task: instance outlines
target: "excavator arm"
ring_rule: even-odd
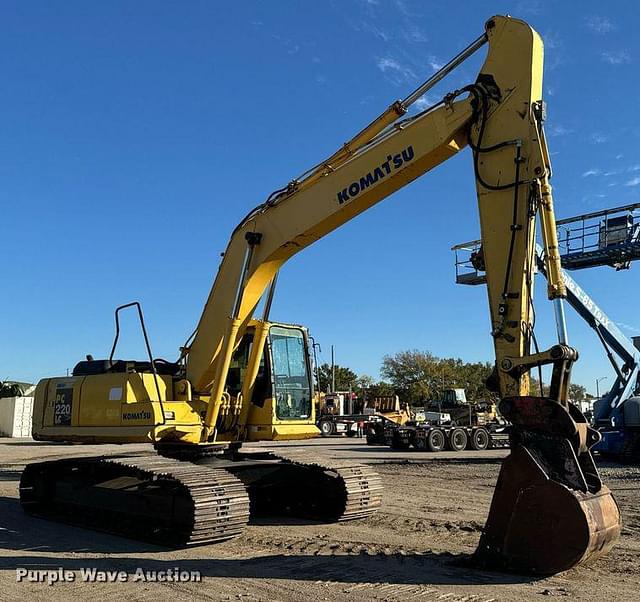
[[[543,45],[537,33],[521,20],[499,16],[486,22],[485,34],[404,101],[398,101],[327,160],[273,194],[242,221],[233,233],[190,347],[185,348],[187,375],[195,394],[209,399],[201,442],[214,442],[230,360],[259,302],[270,286],[270,298],[278,271],[290,257],[470,145],[477,193],[496,368],[493,383],[501,395],[500,411],[512,424],[512,452],[503,464],[488,519],[476,556],[479,562],[509,569],[551,574],[607,552],[620,532],[619,510],[607,488],[601,483],[589,449],[599,438],[577,409],[566,401],[571,368],[578,355],[567,343],[566,333],[561,333],[559,344],[546,351],[531,352],[534,322],[532,301],[535,258],[536,222],[540,220],[550,298],[562,323],[562,298],[566,295],[561,270],[550,182],[551,167],[543,130],[544,106],[542,99]],[[450,94],[433,107],[414,116],[402,117],[420,94],[487,41],[489,52],[475,82]],[[530,397],[528,371],[547,363],[554,367],[550,397]],[[244,406],[248,405],[266,332],[257,328],[241,395]]]

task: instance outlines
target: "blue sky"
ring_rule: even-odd
[[[636,32],[638,10],[635,2],[559,2],[414,2],[409,0],[236,2],[4,2],[0,3],[0,64],[4,89],[0,99],[0,200],[2,207],[0,325],[0,377],[30,380],[63,373],[87,353],[105,357],[112,343],[114,306],[132,300],[142,301],[155,354],[171,359],[196,324],[230,232],[242,216],[274,190],[327,155],[396,99],[403,97],[480,33],[486,18],[505,13],[526,19],[544,36],[546,52],[545,92],[557,214],[561,217],[640,200],[640,126],[638,119],[640,44]],[[478,223],[470,153],[466,151],[292,259],[282,270],[271,318],[307,324],[328,358],[331,343],[336,346],[336,360],[359,372],[377,376],[382,355],[413,347],[472,361],[493,358],[484,289],[455,286],[451,245],[477,237]],[[639,334],[637,268],[619,274],[605,267],[573,274],[628,335]],[[594,335],[570,314],[570,340],[581,352],[574,379],[593,389],[595,376],[612,375]],[[481,56],[430,93],[431,100],[475,78]],[[120,356],[143,356],[142,341],[132,319],[127,318]],[[537,333],[543,344],[553,344],[551,308],[539,294]]]

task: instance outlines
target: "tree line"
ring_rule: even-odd
[[[397,394],[401,402],[412,403],[439,399],[445,389],[459,388],[465,389],[467,398],[474,401],[497,401],[498,395],[487,387],[486,382],[493,370],[493,364],[489,362],[466,362],[459,358],[441,358],[427,351],[408,350],[384,356],[380,372],[383,380],[377,380],[366,374],[358,375],[348,367],[335,365],[335,391],[354,391],[361,399],[365,394],[367,398]],[[327,362],[318,367],[316,385],[321,392],[328,392],[332,387],[332,368]],[[570,388],[570,399],[575,402],[582,401],[588,397],[585,387],[573,383]],[[537,379],[531,378],[531,395],[540,395],[540,385]],[[548,386],[543,384],[544,394],[548,394]]]

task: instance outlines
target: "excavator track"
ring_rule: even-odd
[[[380,476],[370,467],[358,463],[337,461],[319,462],[306,452],[294,450],[285,452],[268,454],[280,462],[280,483],[271,491],[258,482],[254,496],[263,500],[262,507],[256,509],[259,514],[279,514],[283,512],[300,517],[324,521],[346,521],[366,518],[376,512],[381,505],[383,487]],[[271,494],[265,497],[262,489]],[[249,486],[250,496],[254,492]]]
[[[346,521],[367,518],[381,506],[382,483],[379,475],[369,467],[351,462],[319,462],[303,451],[293,450],[282,453],[262,452],[226,456],[216,453],[161,455],[86,457],[46,461],[28,465],[23,472],[20,483],[20,500],[25,511],[35,516],[171,547],[180,547],[221,542],[239,535],[251,516],[291,516],[327,522]]]
[[[144,541],[172,547],[179,547],[220,542],[236,536],[242,532],[249,519],[249,498],[244,484],[226,470],[202,466],[156,455],[142,456],[76,458],[35,463],[26,467],[20,480],[20,500],[25,511],[33,515]]]
[[[380,476],[370,467],[353,462],[335,461],[317,461],[317,455],[300,449],[269,451],[248,451],[234,450],[228,453],[213,449],[183,449],[167,446],[157,448],[160,454],[197,464],[223,468],[238,477],[247,488],[251,502],[251,515],[264,517],[289,516],[327,522],[346,521],[365,518],[375,513],[380,506],[383,488]]]

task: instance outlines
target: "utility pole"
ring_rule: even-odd
[[[596,387],[596,396],[599,400],[600,397],[599,390],[599,382],[608,378],[609,377],[605,376],[603,377],[597,378],[595,379]]]
[[[335,370],[334,351],[334,347],[335,346],[331,345],[331,392],[334,393],[335,391]]]

